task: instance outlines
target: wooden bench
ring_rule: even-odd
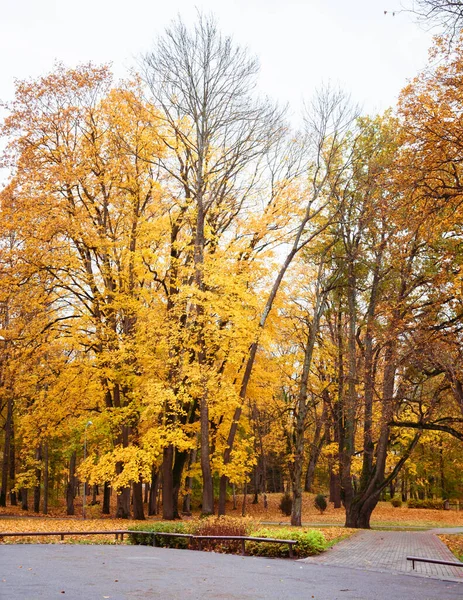
[[[237,536],[231,536],[197,535],[182,533],[161,532],[138,530],[100,530],[96,531],[61,531],[39,532],[0,532],[0,541],[2,537],[23,537],[46,536],[59,536],[62,541],[65,536],[100,535],[115,535],[115,539],[123,541],[125,534],[141,534],[153,536],[152,546],[156,547],[156,536],[163,537],[171,537],[188,538],[189,542],[192,540],[197,540],[199,549],[202,550],[202,541],[208,540],[241,541],[241,551],[242,555],[246,555],[246,550],[245,545],[247,541],[252,541],[262,543],[268,543],[287,544],[289,547],[289,556],[293,559],[293,546],[298,543],[297,540],[289,540],[259,537]]]
[[[415,566],[415,562],[423,562],[435,564],[445,565],[459,567],[463,567],[463,562],[449,561],[437,559],[427,558],[423,557],[407,556],[407,560],[412,562],[412,569],[414,570]]]

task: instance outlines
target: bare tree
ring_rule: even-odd
[[[412,10],[418,17],[419,21],[427,26],[435,27],[443,32],[444,34],[449,36],[451,41],[458,36],[463,26],[463,1],[459,0],[414,0]]]
[[[221,228],[226,227],[240,211],[243,201],[242,189],[247,189],[242,180],[249,179],[251,173],[282,130],[282,112],[266,100],[260,100],[253,97],[259,63],[245,50],[234,44],[230,37],[224,37],[218,30],[214,19],[200,14],[195,27],[190,31],[179,17],[157,42],[153,51],[145,56],[142,63],[143,75],[166,128],[165,142],[169,149],[168,157],[159,164],[178,183],[178,192],[183,195],[183,202],[193,216],[192,246],[193,250],[194,283],[198,299],[205,288],[203,265],[206,245],[205,226],[217,206],[222,213]],[[208,360],[203,326],[207,319],[207,310],[201,300],[196,299],[190,315],[195,319],[197,334],[195,359],[203,380],[201,397],[197,400],[199,405],[201,430],[201,465],[204,484],[202,510],[206,515],[214,512],[209,440],[209,412],[207,392],[207,378]],[[164,498],[170,495],[172,459],[173,449],[168,448],[164,465]],[[163,513],[165,518],[173,518],[171,508]]]

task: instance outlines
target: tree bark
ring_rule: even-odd
[[[44,464],[43,487],[43,513],[48,515],[48,509],[49,487],[49,445],[47,440],[44,444]]]
[[[10,454],[10,447],[12,434],[13,400],[10,394],[8,394],[6,419],[4,429],[5,433],[4,438],[2,468],[2,475],[0,495],[0,506],[4,507],[6,506],[6,502],[8,486],[9,468]]]
[[[29,507],[28,506],[28,489],[26,488],[21,488],[21,509],[27,511]]]
[[[116,518],[126,519],[130,518],[130,487],[125,487],[118,491],[117,497]],[[123,425],[120,437],[120,441],[121,441],[124,448],[128,447],[129,437],[129,428],[127,425]],[[122,473],[124,467],[122,463],[118,462],[116,465],[116,473],[118,474]]]
[[[66,491],[66,495],[67,515],[74,515],[75,513],[74,501],[76,493],[76,479],[75,475],[76,461],[76,452],[74,451],[71,455],[70,459],[69,468],[69,480],[67,484]]]
[[[136,520],[145,520],[143,501],[143,496],[142,481],[134,482],[132,485],[133,489],[133,518]]]
[[[15,445],[15,441],[14,439],[15,435],[14,428],[13,416],[12,414],[11,425],[11,432],[10,451],[9,468],[10,490],[10,506],[17,506],[18,502],[17,495],[16,491],[14,490],[15,484],[16,466]]]
[[[162,467],[163,471],[162,475],[163,479],[162,486],[162,504],[163,512],[162,517],[166,520],[172,520],[175,518],[173,494],[173,471],[174,449],[173,445],[171,444],[163,449],[163,463]]]
[[[177,451],[175,452],[175,456],[173,468],[173,496],[174,518],[177,519],[181,518],[178,510],[179,504],[179,496],[180,490],[182,486],[182,476],[184,468],[185,463],[189,454],[185,451]]]
[[[110,513],[110,504],[111,490],[109,482],[104,482],[103,497],[103,501],[102,514],[106,514],[109,515]]]
[[[40,511],[41,486],[41,467],[37,465],[35,472],[37,483],[34,487],[34,512],[39,513]],[[36,461],[42,461],[42,450],[40,445],[36,450]]]
[[[150,487],[148,505],[148,515],[150,516],[158,514],[157,505],[157,498],[159,486],[159,472],[154,465],[152,466]]]

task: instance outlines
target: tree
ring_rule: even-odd
[[[198,401],[200,414],[201,464],[203,483],[203,513],[210,514],[214,513],[210,449],[210,419],[206,377],[207,365],[207,352],[204,328],[210,317],[204,303],[204,295],[207,290],[204,272],[205,250],[211,243],[204,231],[209,224],[215,235],[222,235],[242,208],[259,164],[281,127],[280,112],[266,101],[254,100],[252,94],[258,69],[257,61],[249,57],[246,51],[233,44],[231,39],[220,34],[213,18],[200,15],[193,31],[189,31],[179,18],[158,41],[153,51],[144,57],[143,74],[156,106],[162,111],[166,132],[163,142],[173,150],[174,158],[168,161],[161,160],[159,164],[175,181],[183,198],[182,204],[193,216],[192,247],[193,277],[196,290],[191,314],[197,334],[195,357],[202,381]],[[164,471],[165,494],[170,495],[173,448],[169,447],[165,450]],[[170,519],[173,508],[163,514]],[[177,387],[172,374],[171,386]],[[172,347],[171,356],[176,353]]]
[[[229,463],[241,414],[258,349],[261,333],[265,326],[283,280],[295,257],[329,227],[331,221],[329,209],[330,197],[329,180],[341,177],[347,164],[341,160],[345,137],[356,115],[356,107],[352,107],[342,92],[326,88],[316,96],[306,115],[306,136],[308,163],[304,172],[307,177],[306,185],[297,190],[303,197],[302,208],[294,225],[294,232],[288,240],[289,249],[272,284],[259,320],[256,338],[250,347],[241,381],[239,393],[241,404],[236,408],[227,438],[223,459],[224,465]],[[225,502],[227,482],[227,476],[222,474],[220,485],[219,514],[225,514]],[[306,396],[301,392],[301,401]]]
[[[442,33],[449,36],[450,41],[454,41],[459,37],[460,31],[463,25],[463,2],[460,0],[415,0],[412,11],[418,16],[419,21],[427,25],[438,27]]]
[[[28,264],[32,283],[45,273],[54,292],[49,305],[49,321],[44,328],[61,336],[74,338],[74,348],[85,350],[98,369],[103,397],[114,438],[116,479],[124,471],[123,449],[136,442],[137,408],[134,343],[138,309],[143,281],[141,247],[146,242],[146,217],[156,211],[158,187],[149,161],[139,161],[144,151],[151,157],[162,149],[154,132],[156,125],[140,100],[137,82],[130,83],[124,88],[114,89],[109,69],[86,66],[67,71],[59,65],[55,72],[35,82],[19,82],[10,115],[6,120],[4,130],[11,138],[8,152],[10,163],[15,170],[11,196],[16,228],[22,244],[22,260]],[[136,485],[141,474],[131,471],[131,478],[124,477],[125,487],[118,497],[118,515],[127,517],[130,510],[129,486],[131,481]]]

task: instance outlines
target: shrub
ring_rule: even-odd
[[[292,512],[292,505],[293,503],[291,495],[287,492],[285,492],[280,501],[279,507],[282,513],[287,516],[290,516]]]
[[[402,505],[402,501],[400,498],[396,497],[394,498],[392,498],[390,502],[393,507],[401,507]]]
[[[415,508],[428,509],[443,510],[444,504],[443,500],[439,499],[434,499],[418,500],[410,499],[408,502],[408,508]]]
[[[191,533],[183,522],[155,522],[153,523],[148,523],[135,526],[131,529],[142,531],[151,531],[171,533]],[[156,546],[181,549],[188,548],[190,539],[186,538],[167,537],[161,536],[155,536],[155,540]],[[145,533],[129,533],[129,542],[136,545],[153,545],[153,536]]]
[[[219,517],[208,517],[201,520],[195,525],[192,532],[196,535],[238,536],[244,536],[248,535],[252,523],[248,520],[230,517],[221,516]],[[201,544],[202,549],[207,550],[212,550],[222,552],[241,552],[241,541],[204,540]],[[197,541],[192,540],[192,547],[198,547]]]
[[[321,532],[315,530],[299,529],[296,531],[285,528],[277,529],[271,529],[263,528],[252,531],[251,535],[255,537],[262,537],[286,539],[297,540],[299,543],[293,546],[294,557],[295,556],[300,558],[318,554],[326,549],[328,545],[325,538]],[[289,546],[284,544],[252,542],[246,542],[246,552],[255,556],[278,557],[289,557]]]
[[[320,511],[320,514],[323,514],[327,507],[326,497],[322,494],[318,494],[315,498],[314,500],[314,504],[316,508]]]

